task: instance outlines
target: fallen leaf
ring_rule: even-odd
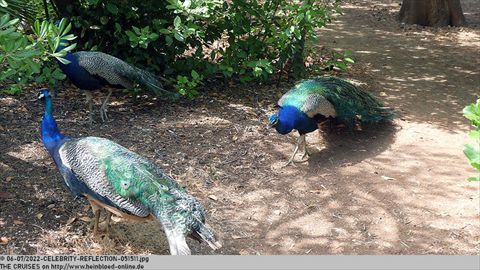
[[[55,207],[55,204],[50,204],[46,207],[49,209],[51,209]]]
[[[73,218],[68,219],[66,224],[69,225],[73,223],[76,219],[76,217],[71,217]]]
[[[5,178],[6,183],[7,182],[9,182],[14,178],[12,176],[9,176]]]
[[[209,195],[208,198],[212,200],[216,201],[219,199],[214,195]]]
[[[12,222],[16,225],[21,225],[25,223],[20,220],[15,220]]]
[[[10,240],[6,237],[0,237],[0,244],[5,245],[7,245],[9,241]]]
[[[43,214],[42,213],[38,213],[36,216],[37,219],[41,219],[43,216]]]

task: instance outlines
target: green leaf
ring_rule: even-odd
[[[176,16],[174,20],[174,27],[178,29],[180,27],[181,23],[181,18],[178,16]]]
[[[115,25],[115,29],[118,33],[119,32],[123,29],[122,28],[120,24],[116,22]]]
[[[141,35],[142,34],[140,29],[138,27],[134,26],[132,26],[132,28],[137,35]]]
[[[154,41],[158,39],[159,35],[155,33],[150,33],[148,37],[151,41]]]
[[[108,23],[109,19],[109,18],[105,16],[101,16],[103,17],[100,17],[100,22],[104,25],[106,25]]]
[[[344,71],[348,69],[347,65],[343,62],[336,62],[335,65],[336,67]]]
[[[57,60],[64,64],[67,64],[72,63],[70,61],[64,58],[60,57],[56,57]]]
[[[256,76],[257,77],[261,75],[263,71],[263,69],[259,67],[254,67],[253,73],[255,77]]]
[[[191,73],[192,78],[195,80],[196,80],[200,77],[198,73],[194,70],[192,70]]]
[[[480,171],[480,144],[478,143],[474,143],[476,144],[469,144],[465,145],[464,152],[464,153],[467,157],[469,159],[471,166]]]
[[[133,32],[129,30],[125,31],[126,35],[129,37],[130,41],[136,41],[137,39],[137,35]]]
[[[114,4],[110,2],[109,1],[106,5],[107,10],[111,13],[115,15],[117,15],[119,11],[118,7]]]
[[[166,45],[168,46],[172,46],[171,45],[173,42],[173,38],[172,40],[171,36],[165,36]]]
[[[469,133],[469,137],[474,140],[480,140],[480,130],[474,130]]]
[[[175,32],[174,35],[175,39],[176,39],[181,42],[184,42],[184,38],[182,34],[178,32]]]
[[[467,179],[467,180],[472,182],[473,181],[480,181],[480,175],[478,176],[474,176]]]
[[[159,30],[160,33],[165,34],[169,34],[172,32],[168,29],[163,28]]]
[[[356,62],[351,58],[347,57],[343,59],[345,60],[344,61],[348,62],[353,64],[354,63]]]
[[[463,109],[463,113],[465,117],[471,121],[474,126],[480,127],[480,99],[478,99],[476,103],[477,104],[471,104],[467,106]]]

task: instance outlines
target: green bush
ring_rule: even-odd
[[[71,1],[67,5],[62,0],[55,1],[61,14],[72,21],[75,31],[84,50],[99,50],[116,56],[126,61],[154,72],[163,74],[180,93],[194,97],[196,86],[205,78],[220,74],[227,79],[238,79],[243,82],[258,80],[267,81],[274,75],[285,73],[301,74],[307,47],[316,39],[315,30],[326,25],[338,10],[337,0],[266,0],[262,1],[250,0],[234,0],[230,1],[212,0],[173,0],[159,1],[149,0],[141,1],[109,0],[101,1],[97,0]],[[192,78],[192,69],[198,74],[197,78]]]
[[[472,167],[476,169],[479,173],[479,175],[471,177],[467,180],[472,181],[480,181],[480,98],[475,103],[467,106],[463,109],[463,113],[465,117],[471,121],[471,123],[475,129],[469,133],[469,137],[475,142],[470,144],[465,145],[464,152],[470,163]]]
[[[32,3],[32,0],[0,0],[0,15],[6,14],[10,14],[13,17],[20,18],[30,22],[32,22],[35,15],[36,9],[36,7],[34,3]]]
[[[42,22],[36,21],[32,29],[33,35],[26,35],[19,26],[19,19],[10,19],[10,15],[4,14],[0,19],[0,83],[8,86],[1,91],[10,94],[17,94],[21,92],[22,86],[28,83],[35,82],[42,84],[48,84],[51,88],[57,81],[66,78],[52,58],[64,62],[69,62],[62,58],[66,53],[74,48],[75,44],[69,46],[57,52],[61,40],[73,40],[74,36],[68,33],[72,26],[62,19],[58,27],[54,24],[46,21]]]

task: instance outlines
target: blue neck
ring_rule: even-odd
[[[65,136],[61,134],[59,130],[55,120],[53,117],[53,106],[52,101],[50,96],[45,96],[45,113],[41,123],[41,133],[42,141],[45,147],[50,154],[52,154],[55,148],[61,143]]]
[[[278,116],[279,120],[276,126],[276,130],[281,134],[287,134],[294,129],[298,130],[300,134],[303,134],[311,132],[317,129],[317,125],[315,119],[310,118],[303,112],[297,108],[293,106],[285,106],[280,109]]]

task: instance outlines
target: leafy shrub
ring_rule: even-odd
[[[55,59],[62,62],[69,62],[62,57],[74,48],[75,44],[69,46],[57,52],[61,40],[72,40],[76,37],[67,33],[71,30],[71,25],[67,24],[65,20],[61,21],[58,27],[55,24],[45,21],[41,23],[39,21],[35,22],[33,29],[33,35],[27,35],[22,32],[18,25],[20,19],[10,19],[10,15],[6,14],[0,17],[0,83],[10,85],[2,91],[9,94],[17,94],[21,92],[22,85],[34,81],[41,84],[48,84],[51,88],[59,80],[65,79],[65,75],[61,71],[56,63],[50,60]]]
[[[350,65],[354,64],[355,62],[352,57],[352,51],[348,50],[346,50],[343,54],[333,51],[332,50],[332,55],[330,59],[325,62],[325,68],[330,69],[336,69],[334,68],[344,71],[346,71]]]
[[[476,169],[479,173],[479,175],[471,177],[467,180],[472,181],[480,181],[480,98],[476,102],[476,103],[468,105],[463,109],[463,113],[465,117],[471,121],[471,123],[475,129],[469,133],[469,137],[475,142],[470,144],[465,145],[464,152],[469,161],[472,167]]]
[[[17,17],[32,22],[35,15],[35,8],[33,3],[30,3],[33,1],[23,0],[0,0],[0,15],[7,14],[9,14],[13,17]]]
[[[101,1],[97,0],[71,1],[67,6],[60,0],[54,1],[62,14],[70,19],[74,25],[74,29],[84,50],[98,50],[114,55],[131,63],[154,72],[163,74],[169,78],[180,93],[191,96],[195,95],[195,87],[205,78],[218,74],[245,82],[256,80],[266,81],[273,76],[284,72],[301,74],[307,46],[315,40],[315,30],[326,25],[338,10],[337,0],[266,0],[262,1],[250,0],[235,0],[229,1],[213,0],[119,1],[109,0]],[[192,69],[198,74],[198,78],[193,78]]]

